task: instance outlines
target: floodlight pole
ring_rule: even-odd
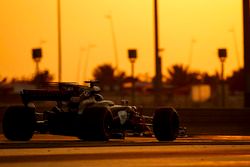
[[[107,15],[106,18],[110,20],[111,31],[112,35],[113,45],[114,49],[115,61],[115,70],[117,70],[119,65],[118,57],[117,46],[117,42],[114,29],[113,18],[111,14],[109,15]]]
[[[135,85],[134,70],[134,65],[135,61],[131,61],[131,71],[132,85],[132,92],[131,96],[132,102],[131,100],[133,106],[134,104],[135,106]]]
[[[134,71],[134,67],[135,61],[137,57],[137,50],[135,49],[129,49],[128,52],[128,57],[131,63],[131,72],[132,86],[131,99],[132,105],[135,105],[135,90],[136,92],[135,88],[135,84]]]
[[[244,89],[245,87],[244,96],[244,107],[250,108],[250,75],[249,77],[250,69],[250,29],[250,2],[249,2],[250,0],[243,0],[243,23],[244,41],[244,68],[245,84]]]
[[[227,57],[227,52],[226,48],[221,48],[219,49],[218,50],[218,56],[221,63],[221,103],[222,107],[225,107],[225,88],[224,73],[224,64]]]
[[[61,82],[62,78],[61,79],[62,71],[62,63],[61,48],[61,4],[60,0],[57,0],[57,8],[58,16],[57,14],[58,18],[58,82]]]
[[[157,0],[154,0],[154,19],[155,37],[155,79],[154,83],[155,95],[155,105],[159,105],[161,102],[160,94],[162,87],[162,79],[161,62],[161,57],[159,55],[159,50],[158,33],[158,5]]]
[[[225,87],[224,72],[224,61],[221,61],[221,101],[222,107],[225,107]]]

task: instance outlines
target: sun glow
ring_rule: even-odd
[[[109,63],[116,66],[114,44],[112,32],[116,39],[115,43],[117,48],[119,70],[124,71],[130,75],[130,63],[127,56],[127,50],[130,48],[136,48],[138,52],[138,58],[135,64],[135,75],[144,74],[154,75],[154,57],[153,0],[128,0],[124,1],[110,0],[93,0],[89,1],[75,0],[71,1],[61,0],[61,16],[62,22],[61,26],[62,32],[62,77],[63,81],[78,81],[80,75],[82,80],[92,78],[93,69],[100,64]],[[238,0],[222,0],[218,1],[214,0],[189,0],[173,1],[159,0],[159,38],[160,48],[165,49],[161,54],[163,61],[163,74],[166,74],[168,68],[175,63],[189,65],[191,69],[213,73],[220,70],[220,63],[217,54],[217,49],[222,47],[228,49],[228,57],[225,65],[226,75],[230,74],[233,70],[243,66],[242,8],[242,2]],[[0,77],[20,77],[24,76],[28,77],[34,74],[35,70],[35,64],[31,57],[31,50],[35,47],[42,47],[43,51],[43,57],[40,64],[40,69],[48,69],[55,77],[57,81],[58,58],[57,47],[57,24],[56,1],[50,0],[41,0],[35,1],[25,0],[19,1],[0,1],[0,22],[1,26],[0,37]],[[105,17],[111,14],[113,30],[111,28],[110,20]]]

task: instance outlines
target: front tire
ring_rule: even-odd
[[[172,141],[176,139],[178,135],[179,127],[179,117],[175,109],[171,108],[160,108],[155,111],[153,118],[153,131],[156,138],[160,141]]]
[[[10,106],[12,107],[8,107],[4,114],[3,119],[3,132],[5,136],[8,140],[19,141],[27,141],[31,139],[33,135],[35,128],[36,123],[35,112],[35,108],[28,107],[22,106]]]

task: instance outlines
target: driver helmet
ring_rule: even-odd
[[[96,92],[100,92],[101,91],[100,87],[96,86],[93,86],[93,91]]]

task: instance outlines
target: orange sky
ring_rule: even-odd
[[[153,17],[153,0],[61,0],[62,34],[62,81],[81,81],[85,79],[90,79],[94,68],[98,65],[105,63],[109,63],[115,66],[114,46],[112,41],[111,24],[110,20],[104,16],[112,15],[113,26],[115,33],[118,56],[118,68],[130,75],[130,63],[127,57],[127,49],[135,47],[138,51],[138,58],[135,65],[135,71],[136,75],[143,74],[154,75],[154,40]],[[181,64],[190,65],[191,70],[207,71],[211,74],[220,70],[220,63],[217,54],[217,49],[221,47],[228,49],[228,57],[225,65],[226,75],[230,74],[233,70],[243,66],[243,47],[242,24],[242,0],[158,0],[159,6],[159,30],[160,48],[165,48],[161,54],[163,61],[163,74],[166,74],[167,68],[176,63]],[[15,77],[31,77],[35,71],[35,64],[32,59],[31,54],[31,49],[35,47],[42,47],[43,51],[43,56],[40,66],[41,70],[48,69],[54,76],[57,81],[58,58],[57,49],[57,0],[1,0],[0,3],[0,79],[7,76],[9,79]]]

